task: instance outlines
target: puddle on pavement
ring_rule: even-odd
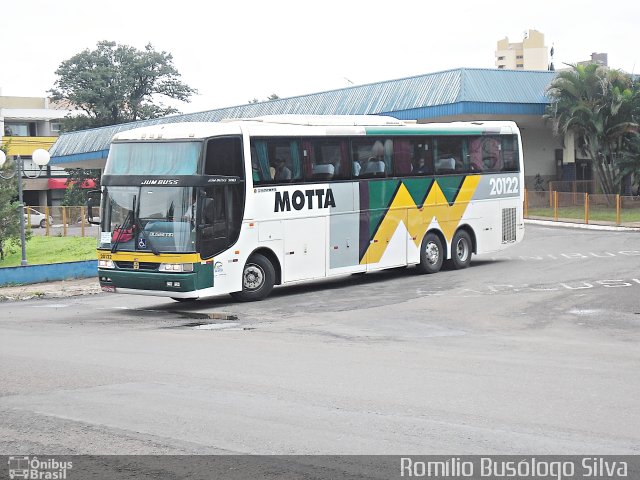
[[[171,313],[176,314],[183,318],[197,320],[195,321],[172,326],[164,328],[175,329],[217,330],[233,329],[236,330],[253,330],[255,327],[241,327],[237,315],[228,314],[216,312],[200,312],[178,311],[172,311]]]
[[[224,320],[233,321],[238,320],[237,315],[221,313],[219,312],[201,312],[181,311],[177,311],[173,310],[170,312],[179,315],[183,318],[198,320]]]

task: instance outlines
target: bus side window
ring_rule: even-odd
[[[497,172],[502,170],[502,161],[501,142],[499,137],[489,136],[482,136],[480,137],[469,137],[468,142],[469,146],[470,170],[472,173],[479,172]]]
[[[259,184],[270,183],[273,179],[274,173],[271,168],[269,160],[269,155],[267,142],[264,140],[252,140],[250,150],[251,154],[252,172],[252,176],[255,184]]]
[[[444,137],[437,137],[435,141],[435,158],[434,165],[436,174],[443,175],[461,173],[465,172],[463,149],[463,141],[461,137]]]
[[[321,139],[307,140],[303,141],[303,150],[305,154],[305,162],[307,169],[305,177],[307,181],[322,181],[346,179],[350,177],[350,166],[348,160],[348,143],[346,139]]]
[[[398,176],[412,176],[433,175],[433,162],[431,144],[430,138],[411,138],[409,139],[396,139],[394,143],[394,152],[395,174]]]
[[[519,172],[519,158],[517,137],[513,135],[502,137],[502,151],[503,163],[502,170],[510,172]]]
[[[352,150],[353,172],[354,176],[365,178],[380,177],[385,177],[393,174],[393,158],[394,152],[393,141],[389,139],[369,137],[353,139],[352,144]]]
[[[294,139],[271,139],[267,140],[252,140],[251,149],[252,176],[255,184],[276,183],[288,183],[298,181],[302,179],[302,168],[299,141]]]
[[[407,176],[412,174],[413,167],[412,162],[414,154],[413,142],[409,139],[396,139],[394,146],[395,174],[397,176]]]
[[[244,179],[244,169],[241,138],[236,137],[223,137],[210,139],[207,144],[204,172],[205,175],[211,175],[234,176]]]

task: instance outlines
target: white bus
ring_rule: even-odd
[[[229,293],[239,300],[259,300],[267,296],[275,285],[410,265],[426,273],[437,273],[445,261],[457,270],[468,266],[472,255],[501,250],[523,239],[523,160],[519,130],[513,122],[468,122],[416,124],[381,116],[307,116],[283,115],[210,123],[180,123],[151,126],[122,132],[114,137],[102,178],[101,233],[98,246],[99,280],[104,292],[167,296],[182,301]]]

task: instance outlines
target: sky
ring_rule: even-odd
[[[265,100],[274,93],[283,98],[458,68],[495,68],[496,41],[508,37],[511,42],[521,42],[527,29],[535,29],[545,34],[545,45],[554,47],[556,67],[589,59],[592,52],[608,53],[609,67],[640,73],[640,50],[637,46],[637,26],[640,19],[640,2],[631,0],[617,2],[542,0],[531,2],[478,1],[380,0],[325,0],[316,2],[269,0],[220,1],[112,0],[105,2],[88,2],[84,0],[22,0],[0,3],[0,93],[6,96],[46,96],[56,81],[55,71],[62,62],[85,49],[94,50],[98,41],[108,40],[142,49],[150,42],[156,50],[170,53],[183,81],[200,92],[188,103],[170,103],[184,113],[188,113],[244,104],[255,98]]]

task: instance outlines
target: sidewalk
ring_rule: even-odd
[[[72,279],[60,281],[16,286],[10,286],[0,287],[0,303],[9,301],[26,300],[36,298],[48,299],[70,297],[74,296],[96,294],[101,292],[97,277],[90,278]]]

